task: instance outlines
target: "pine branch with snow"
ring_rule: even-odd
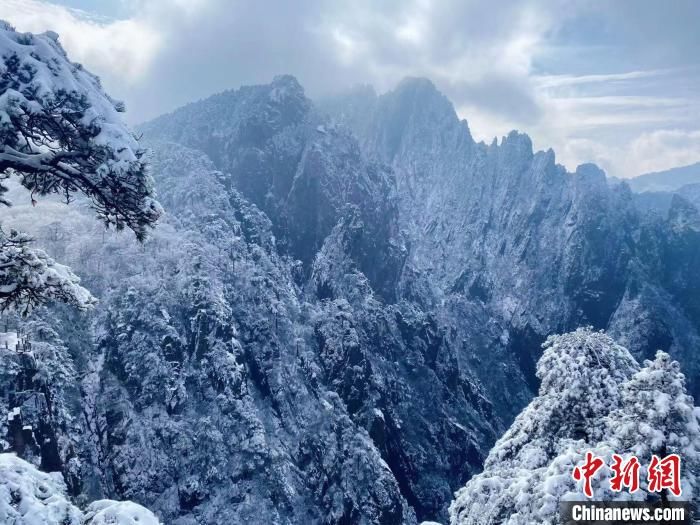
[[[0,205],[10,206],[10,202],[3,196],[7,192],[6,179],[17,176],[24,187],[30,191],[33,205],[36,195],[61,194],[69,202],[76,193],[86,194],[99,219],[119,229],[130,227],[142,241],[162,212],[161,206],[154,200],[153,183],[147,169],[144,150],[118,116],[125,108],[104,92],[98,78],[69,60],[55,33],[34,34],[17,32],[6,22],[0,21],[0,172]],[[95,302],[68,267],[56,263],[42,251],[33,247],[29,236],[13,231],[8,235],[0,231],[0,309],[16,308],[26,312],[37,304],[56,299],[71,303],[84,310]]]
[[[87,309],[96,302],[95,298],[79,284],[80,280],[68,267],[57,263],[44,252],[32,245],[32,239],[25,234],[12,230],[7,234],[0,228],[0,312],[14,306],[27,313],[35,306],[49,299],[56,299],[72,304],[80,309]]]
[[[124,105],[111,99],[103,90],[98,78],[85,70],[81,65],[70,62],[55,33],[34,34],[17,32],[8,23],[0,22],[0,157],[0,174],[10,171],[20,177],[21,182],[33,195],[62,194],[69,201],[73,193],[80,192],[89,197],[99,218],[118,229],[129,226],[141,240],[163,211],[153,197],[152,181],[144,158],[145,152],[118,115],[124,111]]]

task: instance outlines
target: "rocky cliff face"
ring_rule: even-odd
[[[449,102],[425,79],[407,79],[393,91],[379,97],[365,89],[325,102],[323,108],[354,130],[368,155],[392,166],[399,191],[400,223],[411,245],[406,265],[412,275],[422,275],[437,298],[460,296],[482,303],[491,316],[505,323],[510,347],[530,380],[544,334],[566,331],[582,325],[611,329],[614,335],[623,340],[637,357],[650,357],[658,347],[679,358],[692,378],[699,373],[691,350],[698,343],[699,315],[677,283],[697,294],[696,274],[688,266],[698,261],[690,246],[697,246],[693,203],[676,197],[668,214],[648,214],[625,184],[609,184],[602,172],[593,165],[582,165],[572,174],[556,163],[553,151],[533,153],[529,137],[515,132],[490,145],[473,142],[465,121],[460,121]],[[698,381],[692,381],[692,391],[697,393]]]
[[[361,271],[367,276],[375,290],[391,301],[395,300],[395,288],[404,253],[397,223],[398,214],[394,175],[383,165],[368,161],[361,152],[358,143],[347,128],[334,126],[316,112],[296,80],[288,75],[276,78],[270,85],[250,87],[223,93],[160,118],[144,126],[145,137],[171,141],[203,151],[226,176],[222,182],[227,189],[234,188],[263,211],[270,218],[281,249],[302,262],[307,272],[315,255],[341,216],[352,208],[364,225],[360,233],[370,249],[354,253]]]
[[[295,95],[292,102],[305,110],[297,113],[297,120],[259,135],[264,138],[254,148],[259,158],[283,157],[290,182],[259,181],[260,171],[231,158],[241,159],[247,144],[235,142],[228,153],[213,156],[228,159],[216,167],[230,172],[222,177],[268,213],[280,252],[297,258],[302,299],[317,310],[312,321],[315,348],[325,387],[338,395],[358,429],[366,432],[394,475],[404,497],[420,519],[443,515],[454,490],[480,468],[483,452],[509,418],[509,414],[528,399],[527,389],[516,364],[506,357],[499,365],[511,368],[513,378],[500,380],[499,402],[511,396],[513,407],[498,413],[478,376],[478,362],[466,351],[474,342],[473,326],[489,323],[478,311],[458,301],[442,312],[431,310],[432,297],[422,297],[416,283],[416,298],[405,298],[400,283],[408,250],[400,225],[399,196],[393,171],[385,164],[364,154],[349,129],[333,122]],[[245,116],[231,121],[217,135],[238,136],[234,130],[248,127],[246,122],[262,113],[283,114],[269,109],[280,103],[278,92],[299,94],[299,86],[292,78],[282,77],[256,91],[255,103],[247,102]],[[200,119],[212,110],[193,111],[186,124],[171,124],[184,117],[177,113],[145,126],[145,135],[153,140],[178,140],[192,146],[199,140]],[[445,321],[445,317],[474,316],[474,323],[461,327]],[[492,326],[476,334],[482,340],[499,340],[500,332]],[[227,95],[233,100],[242,95],[236,92]],[[216,98],[202,104],[219,103]]]
[[[292,77],[278,77],[270,85],[241,88],[192,104],[143,126],[144,137],[153,149],[153,174],[167,215],[142,250],[118,234],[105,234],[81,214],[57,226],[61,212],[45,213],[31,231],[75,269],[102,302],[92,318],[68,318],[66,312],[48,313],[76,371],[70,396],[82,409],[72,412],[82,432],[76,451],[81,495],[132,499],[154,510],[166,523],[410,523],[429,519],[445,521],[453,493],[480,470],[489,448],[537,390],[534,368],[545,336],[586,324],[607,329],[640,358],[661,347],[681,361],[695,390],[700,372],[692,354],[700,341],[697,209],[685,199],[673,200],[666,215],[643,212],[626,185],[609,185],[601,171],[587,164],[568,174],[550,151],[534,153],[528,136],[514,132],[492,145],[476,143],[448,100],[426,80],[409,78],[385,96],[366,88],[315,106]]]

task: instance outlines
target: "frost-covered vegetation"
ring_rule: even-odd
[[[152,196],[152,181],[146,172],[142,148],[117,116],[124,106],[111,100],[102,90],[98,78],[69,61],[55,34],[34,35],[16,32],[10,25],[0,22],[0,207],[12,205],[6,197],[8,180],[16,178],[31,195],[31,204],[36,204],[35,195],[62,194],[67,204],[77,191],[91,199],[92,207],[106,225],[129,226],[143,241],[146,228],[154,224],[162,210]],[[46,471],[61,471],[73,486],[78,483],[79,465],[74,446],[78,432],[75,407],[68,407],[66,391],[77,389],[77,378],[72,359],[55,331],[40,318],[34,318],[20,331],[14,318],[15,332],[3,331],[2,367],[3,397],[9,402],[1,408],[6,439],[0,440],[1,450],[9,449],[33,459]],[[48,475],[36,471],[33,466],[12,455],[2,454],[0,458],[0,517],[4,523],[30,524],[55,524],[159,523],[150,512],[131,502],[102,501],[93,503],[84,515],[65,499],[62,474]],[[43,251],[34,247],[30,236],[11,228],[7,234],[0,224],[0,311],[28,314],[32,308],[52,300],[60,300],[86,310],[97,302],[68,267],[57,263]],[[29,336],[40,340],[30,343]]]
[[[30,525],[159,525],[159,520],[148,510],[132,502],[121,502],[102,500],[91,503],[84,512],[71,503],[66,495],[66,488],[60,473],[52,474],[41,472],[32,465],[12,454],[0,454],[0,522],[7,524]]]
[[[292,76],[281,76],[268,84],[224,92],[143,125],[140,145],[122,127],[116,136],[128,150],[103,151],[102,132],[93,127],[79,142],[89,153],[80,169],[127,185],[135,216],[113,210],[79,184],[68,189],[76,202],[64,205],[62,185],[40,188],[19,167],[3,166],[3,197],[14,205],[3,209],[2,227],[28,232],[45,250],[36,263],[46,277],[31,282],[80,284],[93,307],[88,313],[55,303],[5,315],[0,324],[0,446],[62,479],[71,502],[106,517],[100,499],[131,500],[153,511],[163,523],[182,525],[205,523],[416,523],[426,519],[446,523],[454,494],[453,516],[496,516],[494,523],[522,515],[552,520],[556,500],[575,488],[570,473],[585,445],[603,454],[620,450],[646,455],[662,446],[690,453],[696,441],[678,361],[691,394],[699,390],[700,275],[693,269],[700,253],[700,225],[695,204],[675,194],[665,214],[643,209],[626,185],[611,185],[594,165],[569,173],[555,162],[553,151],[534,153],[528,136],[516,133],[490,145],[475,142],[449,102],[425,79],[408,79],[384,96],[365,89],[316,105]],[[15,36],[10,50],[32,45],[59,61],[61,75],[97,96],[107,131],[117,110],[92,76],[68,62],[52,35]],[[551,339],[543,356],[541,346],[548,336],[589,325],[604,330],[629,351],[597,331],[581,330]],[[139,244],[118,226],[130,227],[140,236],[159,213],[159,225]],[[163,213],[153,199],[143,163],[148,161]],[[630,420],[631,407],[648,407],[646,419]],[[477,511],[487,488],[496,496]],[[28,143],[22,154],[46,156]],[[32,203],[25,189],[36,189]]]
[[[581,486],[572,476],[574,466],[583,464],[587,451],[603,459],[606,465],[593,480],[593,500],[652,500],[661,498],[700,502],[700,410],[686,393],[685,379],[677,363],[662,351],[640,367],[628,351],[602,332],[580,329],[574,332],[549,338],[537,371],[541,384],[539,393],[515,420],[511,427],[494,446],[484,464],[484,471],[470,480],[458,493],[450,508],[452,525],[560,523],[559,506],[560,502],[585,499]],[[659,494],[651,492],[643,475],[637,492],[611,490],[613,453],[627,459],[634,456],[646,468],[654,455],[662,457],[677,453],[682,459],[680,498],[665,490]]]
[[[143,239],[147,228],[157,220],[161,210],[157,202],[152,199],[152,179],[147,175],[143,156],[144,152],[117,114],[124,109],[123,104],[113,101],[102,89],[98,78],[68,60],[54,33],[38,35],[17,32],[7,23],[0,21],[0,192],[0,207],[12,204],[3,195],[7,193],[6,179],[17,177],[35,204],[35,196],[59,194],[69,202],[78,191],[89,198],[99,218],[119,229],[127,226],[133,229],[139,239]],[[82,308],[88,308],[95,300],[79,284],[79,280],[67,267],[56,263],[41,250],[35,248],[26,235],[13,230],[5,232],[0,224],[0,309],[17,308],[26,310],[49,299],[60,299]]]

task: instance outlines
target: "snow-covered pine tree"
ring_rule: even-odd
[[[618,450],[628,451],[638,457],[641,465],[648,465],[654,454],[662,458],[670,454],[678,454],[682,460],[681,477],[682,496],[675,499],[690,500],[698,498],[697,478],[700,474],[700,436],[699,411],[694,405],[694,399],[686,393],[685,376],[681,373],[679,363],[671,359],[667,353],[658,351],[654,360],[645,362],[643,368],[632,376],[622,387],[622,407],[609,418],[612,432],[611,444]],[[674,499],[672,494],[663,489],[662,498]]]
[[[620,385],[638,369],[638,364],[626,349],[615,343],[606,333],[593,331],[589,328],[581,328],[573,332],[562,335],[551,336],[543,345],[544,352],[537,365],[537,376],[541,382],[538,396],[524,409],[501,439],[495,445],[485,463],[485,469],[496,463],[528,466],[537,468],[549,463],[557,453],[557,443],[564,439],[582,440],[595,443],[604,437],[604,418],[620,404]],[[533,454],[532,448],[536,443],[537,453]]]
[[[643,500],[649,497],[645,489],[632,494],[626,491],[612,492],[609,483],[613,453],[626,459],[636,454],[643,467],[639,477],[644,489],[644,472],[653,454],[679,453],[684,461],[681,473],[682,499],[696,499],[698,468],[698,409],[693,406],[693,399],[686,394],[684,380],[677,363],[661,352],[641,370],[631,354],[605,334],[587,329],[579,329],[574,332],[548,338],[537,372],[541,382],[539,394],[523,411],[490,452],[483,472],[473,478],[458,492],[450,508],[451,524],[456,525],[471,524],[560,524],[559,506],[562,501],[584,499],[580,484],[572,478],[573,468],[582,463],[587,451],[604,460],[604,465],[592,481],[593,499],[614,500]]]
[[[2,195],[7,192],[6,179],[16,177],[31,194],[32,204],[36,195],[60,194],[69,202],[74,194],[81,193],[89,198],[99,219],[119,229],[130,227],[139,239],[143,239],[163,210],[153,198],[152,180],[148,174],[143,150],[119,117],[125,105],[112,99],[103,90],[98,78],[69,60],[55,33],[48,32],[40,35],[18,32],[6,22],[0,21],[0,174],[0,206],[10,204]],[[42,251],[31,246],[29,237],[18,232],[5,233],[0,228],[0,308],[20,307],[26,310],[48,299],[64,300],[82,308],[89,307],[93,299],[79,284],[78,278],[64,266],[57,264]]]

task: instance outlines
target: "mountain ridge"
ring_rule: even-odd
[[[640,359],[650,356],[659,346],[681,360],[691,379],[699,375],[691,350],[699,339],[697,314],[689,292],[677,287],[676,282],[692,283],[691,291],[698,287],[685,262],[694,256],[684,246],[698,242],[692,229],[647,217],[641,213],[628,186],[609,184],[602,170],[591,164],[582,164],[571,174],[556,162],[553,150],[534,152],[529,136],[515,131],[489,145],[473,141],[467,122],[459,119],[450,101],[428,79],[404,79],[395,89],[379,96],[369,87],[318,105],[309,102],[301,124],[316,133],[348,137],[359,144],[358,157],[388,173],[388,195],[395,195],[395,206],[379,215],[392,227],[375,244],[372,222],[333,213],[319,239],[335,231],[334,248],[321,248],[312,272],[318,299],[348,300],[354,316],[365,319],[363,296],[372,296],[379,278],[370,278],[368,288],[362,277],[369,266],[382,268],[383,275],[393,275],[392,293],[380,292],[376,297],[388,305],[406,300],[435,316],[448,333],[458,326],[462,341],[479,341],[492,329],[499,333],[495,343],[468,344],[451,338],[448,354],[480,378],[487,398],[507,422],[519,406],[538,387],[533,370],[540,353],[539,346],[549,334],[571,330],[583,324],[608,329]],[[402,255],[362,267],[356,254],[380,254],[389,246],[405,246]],[[236,172],[233,177],[256,178],[255,171],[247,171],[235,162],[218,166]],[[517,381],[494,381],[490,369],[504,366]],[[272,222],[308,223],[292,214],[271,212]],[[422,508],[413,495],[409,499],[421,519],[435,511]],[[328,141],[320,147],[334,151],[339,145]],[[190,147],[203,137],[183,138]],[[386,199],[374,192],[374,203]],[[198,129],[190,121],[184,129]],[[164,132],[151,128],[157,137]],[[324,171],[320,179],[333,175]]]
[[[610,184],[597,166],[582,165],[572,174],[557,164],[553,150],[534,152],[529,136],[514,131],[489,145],[474,141],[467,124],[429,80],[409,79],[382,96],[367,88],[315,105],[292,76],[279,76],[269,84],[226,91],[160,117],[139,128],[152,151],[153,174],[166,214],[143,251],[76,218],[64,233],[47,213],[27,230],[56,251],[70,238],[61,255],[102,299],[94,318],[77,321],[60,311],[52,321],[79,373],[66,391],[54,388],[67,412],[55,420],[85,421],[83,441],[53,425],[64,443],[71,443],[81,464],[75,490],[94,497],[129,498],[144,504],[172,523],[263,521],[330,523],[415,523],[422,520],[445,521],[454,492],[481,471],[488,450],[538,390],[535,366],[547,336],[586,325],[608,330],[640,360],[662,347],[682,362],[692,388],[699,389],[700,369],[693,352],[700,341],[700,282],[693,271],[700,244],[693,205],[678,197],[665,215],[643,213],[627,184]],[[86,416],[70,414],[71,396],[81,396]],[[18,388],[22,376],[11,376],[5,393]]]
[[[629,179],[625,179],[633,190],[640,193],[645,192],[658,192],[660,191],[671,192],[680,190],[683,186],[700,183],[700,162],[644,174]]]

